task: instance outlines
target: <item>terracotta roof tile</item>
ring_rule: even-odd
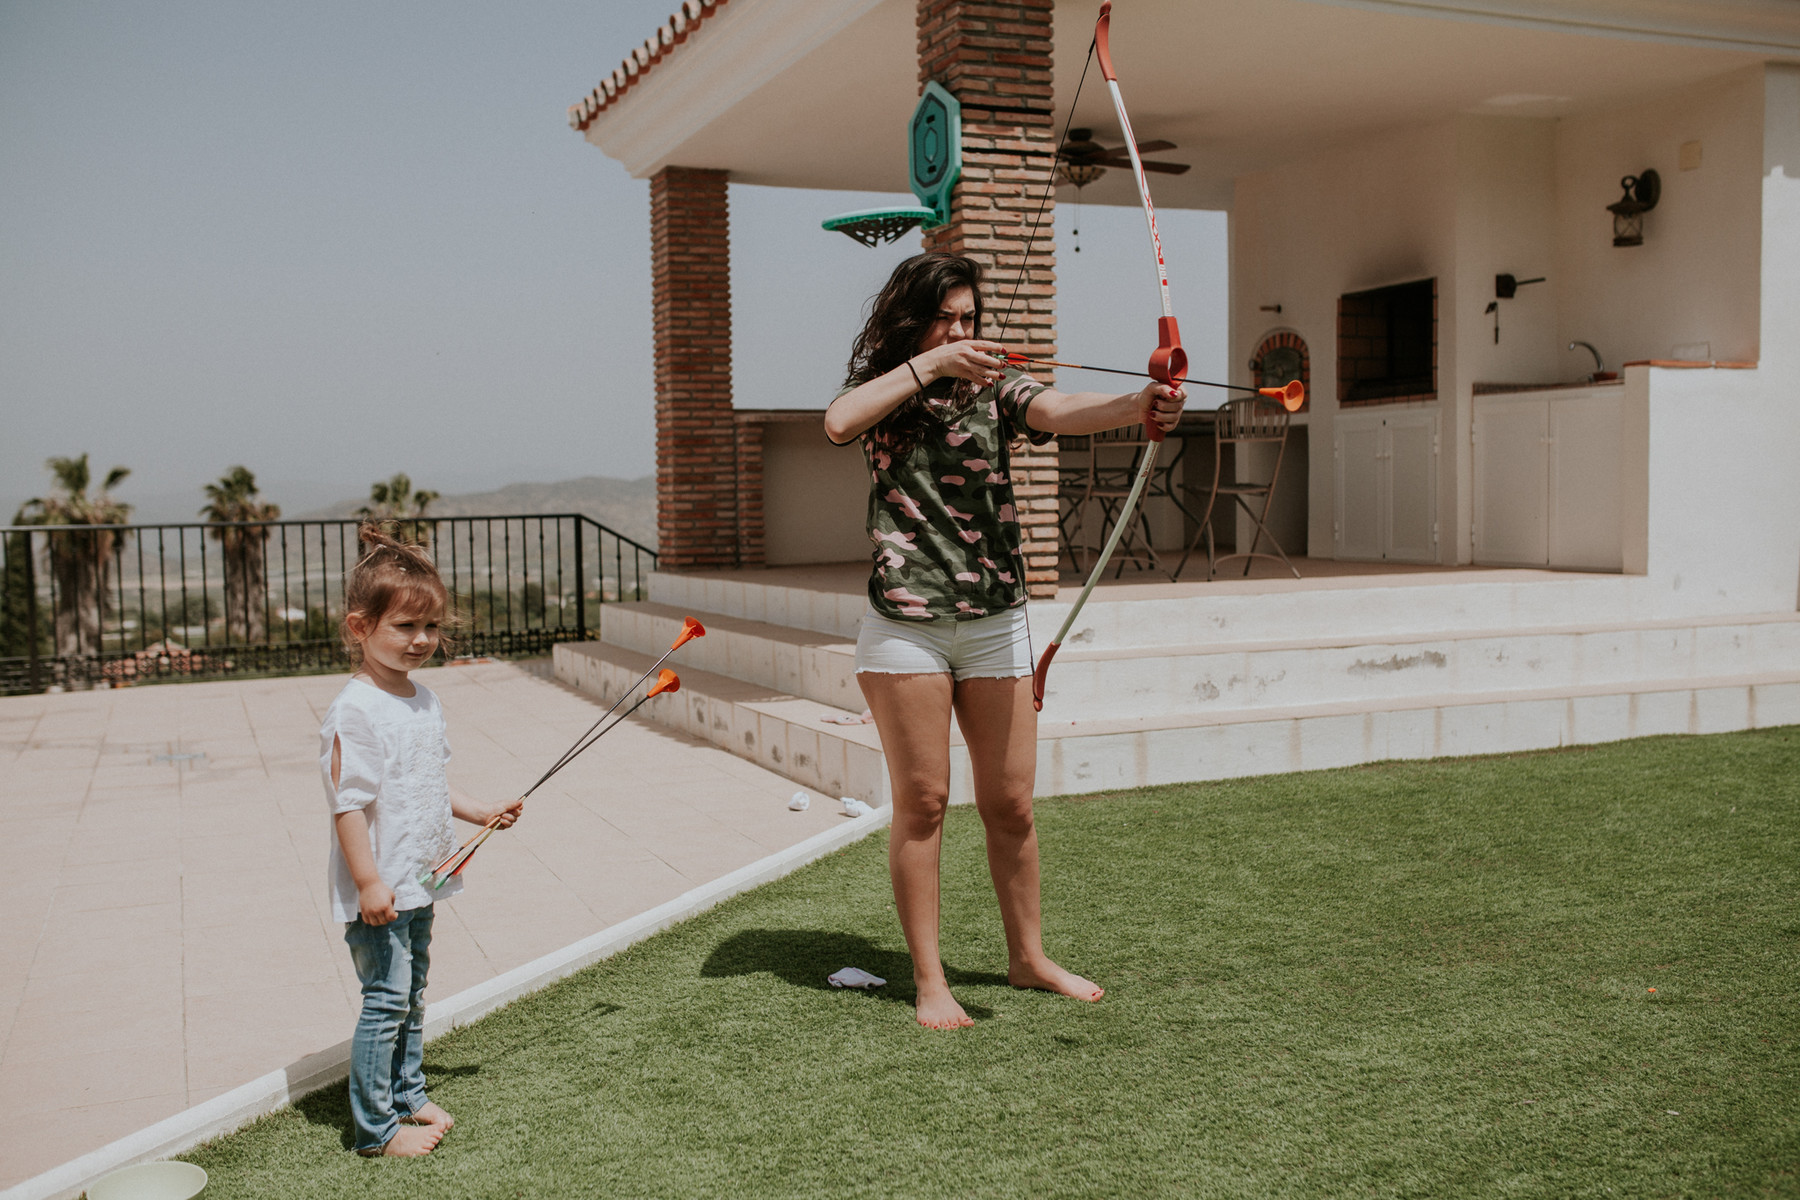
[[[725,5],[729,0],[682,0],[680,7],[654,34],[637,47],[592,90],[568,109],[568,122],[576,131],[585,131],[594,119],[619,99],[648,73],[654,65],[683,43],[710,17]]]

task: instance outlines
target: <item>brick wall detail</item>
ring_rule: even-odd
[[[1386,294],[1392,288],[1340,296],[1338,306],[1337,351],[1337,400],[1343,408],[1435,399],[1438,391],[1438,295],[1435,277],[1419,284],[1398,286],[1429,288],[1428,308],[1405,323],[1404,340],[1413,348],[1408,357],[1420,359],[1419,369],[1405,386],[1386,381],[1401,340]]]
[[[766,563],[766,533],[764,501],[764,424],[737,413],[735,433],[738,492],[738,565],[742,567],[763,567]]]
[[[1053,0],[917,0],[919,86],[933,79],[959,99],[962,108],[963,174],[953,193],[949,223],[925,233],[925,248],[965,255],[979,261],[985,269],[983,335],[1026,354],[1053,358],[1056,352],[1055,308],[1054,195],[1046,201],[1056,145],[1052,87]],[[1023,534],[1029,592],[1035,598],[1053,598],[1057,588],[1058,532],[1057,446],[1054,442],[1042,447],[1014,447],[1013,476]]]
[[[1312,391],[1310,372],[1310,353],[1304,339],[1296,332],[1285,330],[1277,330],[1265,336],[1257,346],[1249,364],[1252,383],[1258,386],[1274,386],[1276,381],[1264,382],[1263,373],[1265,356],[1276,350],[1293,350],[1299,357],[1299,379],[1305,389],[1306,395],[1300,411],[1309,411]]]
[[[657,521],[660,566],[665,570],[738,566],[739,527],[736,431],[732,411],[731,340],[727,175],[725,171],[670,166],[651,179],[654,364],[657,453]]]

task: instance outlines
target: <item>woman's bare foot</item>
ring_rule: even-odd
[[[1042,990],[1089,1002],[1098,1001],[1104,994],[1104,989],[1091,981],[1066,970],[1045,957],[1038,964],[1017,964],[1009,967],[1008,982],[1015,987]]]
[[[972,1026],[974,1022],[952,995],[945,983],[919,986],[916,1004],[916,1020],[922,1026],[933,1029],[952,1029]]]
[[[381,1151],[382,1156],[420,1157],[429,1154],[437,1146],[443,1135],[443,1130],[434,1125],[407,1125],[403,1124]]]
[[[446,1132],[455,1126],[455,1119],[433,1101],[428,1101],[412,1113],[399,1119],[405,1124],[435,1127]]]

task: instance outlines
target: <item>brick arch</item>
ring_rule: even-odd
[[[1300,359],[1300,380],[1306,390],[1306,398],[1300,411],[1309,410],[1312,391],[1310,375],[1310,354],[1305,340],[1296,332],[1284,328],[1266,333],[1255,349],[1249,364],[1253,384],[1260,386],[1263,360],[1268,353],[1277,349],[1292,349],[1298,352]]]

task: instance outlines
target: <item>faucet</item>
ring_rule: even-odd
[[[1585,341],[1571,341],[1567,348],[1572,351],[1578,346],[1585,347],[1593,357],[1595,362],[1595,372],[1587,378],[1592,381],[1605,372],[1605,366],[1601,356],[1597,349],[1590,343]]]

